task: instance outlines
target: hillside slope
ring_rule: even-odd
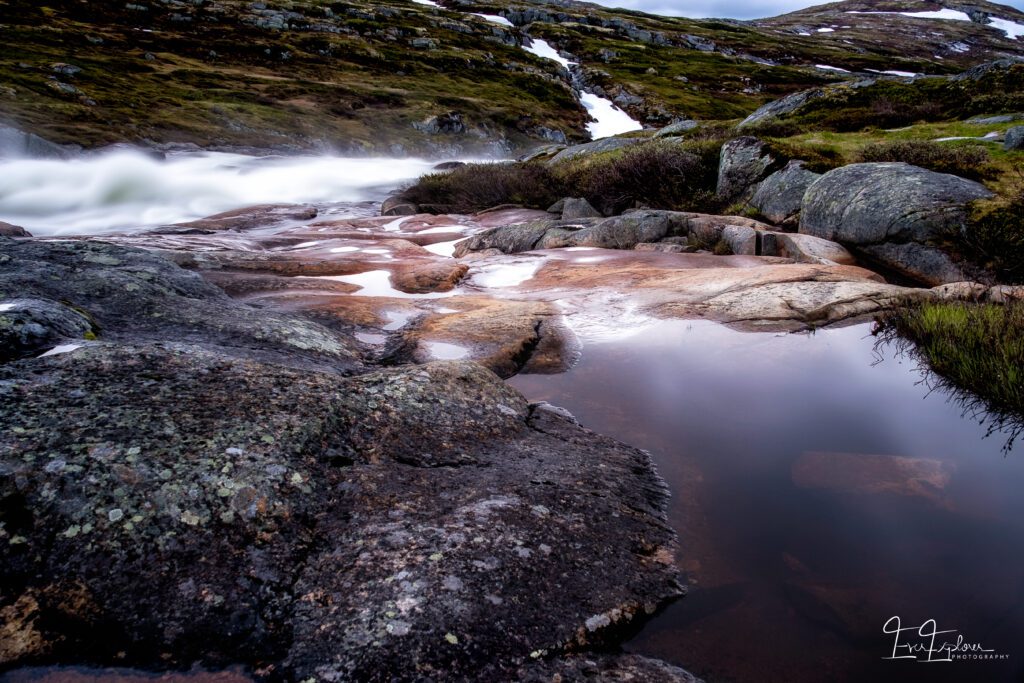
[[[948,74],[1007,55],[1024,55],[1024,41],[983,22],[995,18],[1011,26],[1024,25],[1024,14],[989,3],[875,2],[852,0],[758,22],[692,20],[653,16],[564,0],[441,0],[445,7],[408,0],[281,1],[141,0],[125,4],[55,0],[43,6],[24,0],[0,0],[0,120],[57,141],[92,147],[120,141],[256,147],[266,149],[332,149],[350,153],[451,155],[472,154],[507,155],[542,142],[586,139],[587,115],[575,92],[582,86],[610,99],[649,127],[679,119],[734,120],[783,95],[850,77],[838,70]],[[544,39],[580,64],[570,72],[521,48],[533,39]],[[966,21],[849,12],[943,11],[975,17]],[[499,15],[507,26],[471,14]]]

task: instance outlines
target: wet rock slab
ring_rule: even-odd
[[[470,362],[442,362],[370,372],[351,337],[305,317],[247,307],[199,277],[150,252],[91,242],[20,242],[0,240],[0,296],[17,291],[80,316],[93,338],[75,351],[42,358],[27,356],[0,366],[0,579],[0,665],[81,664],[145,668],[187,668],[198,662],[213,671],[241,663],[260,676],[328,680],[511,679],[524,671],[575,670],[563,654],[616,643],[622,628],[683,592],[672,560],[676,538],[664,519],[667,491],[645,453],[587,431],[561,411],[528,402],[484,367]],[[660,665],[624,661],[601,664],[609,671],[636,671]],[[547,314],[536,305],[514,319]],[[60,334],[86,334],[76,326]]]

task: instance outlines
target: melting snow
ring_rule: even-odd
[[[496,15],[491,15],[479,13],[473,13],[472,16],[476,16],[497,24],[510,27],[514,27],[513,23],[504,17]]]
[[[594,140],[637,130],[642,130],[643,126],[626,112],[614,105],[611,101],[588,92],[582,92],[580,98],[582,103],[594,120],[586,126]]]
[[[972,18],[966,13],[961,11],[949,9],[944,9],[936,11],[906,12],[856,11],[848,11],[847,14],[897,14],[913,18],[928,19],[937,19],[970,22]],[[1017,39],[1024,35],[1024,25],[997,17],[990,17],[987,26],[1003,31],[1009,39]],[[951,49],[958,52],[966,52],[969,48],[961,43],[955,43]],[[957,48],[962,45],[962,49]]]
[[[442,6],[432,0],[412,0],[414,3],[422,5],[440,8]]]
[[[523,49],[539,57],[555,61],[567,69],[571,67],[574,63],[561,56],[547,41],[540,39],[532,39],[531,45],[524,45]]]
[[[834,28],[820,28],[816,30],[819,33],[830,33],[834,32]]]
[[[0,304],[0,312],[5,312],[15,308],[16,304],[10,303],[6,303],[4,304]]]
[[[850,71],[842,68],[826,65],[818,64],[814,66],[819,69],[832,71],[844,73],[850,73]]]
[[[81,344],[72,343],[70,344],[59,345],[40,355],[39,358],[58,355],[71,352],[83,347],[85,345]]]

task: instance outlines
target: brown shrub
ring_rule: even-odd
[[[440,211],[462,213],[470,213],[504,204],[515,204],[538,209],[546,209],[564,195],[560,182],[544,163],[513,163],[467,164],[446,172],[425,175],[402,193],[405,198],[417,204]]]

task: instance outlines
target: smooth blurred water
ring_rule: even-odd
[[[355,158],[327,156],[259,157],[217,152],[175,153],[163,161],[140,152],[121,150],[108,154],[85,155],[71,160],[45,159],[0,159],[0,221],[22,226],[36,235],[95,234],[151,227],[192,220],[220,212],[258,204],[348,202],[382,199],[389,191],[429,171],[436,162],[419,159]]]

